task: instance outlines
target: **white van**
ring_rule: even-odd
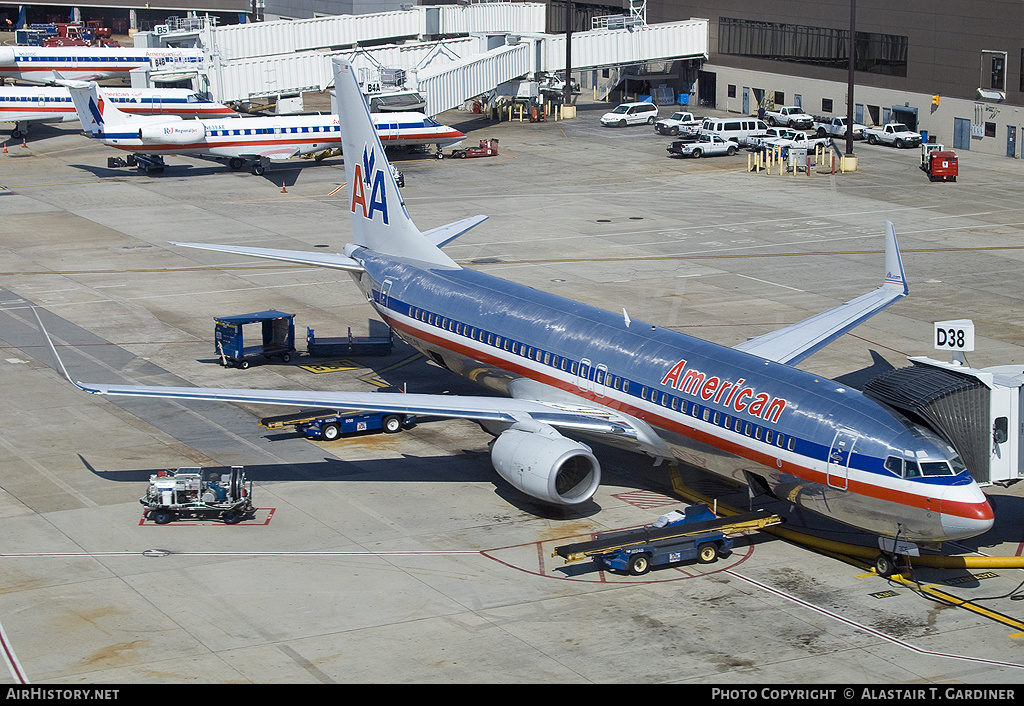
[[[699,133],[703,135],[715,135],[742,145],[750,135],[764,133],[768,130],[768,126],[761,120],[744,116],[743,118],[706,118],[701,126]]]
[[[612,111],[603,115],[600,121],[602,125],[622,127],[627,125],[644,124],[654,124],[658,117],[658,107],[652,103],[641,102],[637,103],[622,103]]]

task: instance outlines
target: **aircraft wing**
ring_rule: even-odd
[[[805,359],[831,342],[907,294],[908,286],[892,222],[886,222],[886,272],[883,285],[879,288],[836,307],[784,328],[746,341],[734,348],[776,362],[793,365]]]
[[[260,248],[241,246],[235,246],[169,241],[174,245],[263,258],[335,269],[353,272],[361,272],[364,268],[359,262],[347,256],[333,253],[320,253],[301,251]]]
[[[361,410],[512,423],[530,419],[556,427],[583,431],[635,436],[630,422],[605,409],[544,403],[536,401],[501,397],[365,392],[271,390],[156,386],[111,385],[71,381],[81,389],[94,394],[106,395],[266,404],[335,410]]]

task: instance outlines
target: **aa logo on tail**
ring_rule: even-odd
[[[89,105],[89,109],[95,122],[100,125],[102,125],[104,121],[102,116],[104,103],[103,98],[100,98],[98,106],[90,96]]]
[[[365,145],[362,162],[355,164],[353,177],[351,209],[353,213],[362,213],[363,217],[372,220],[375,212],[380,212],[384,225],[389,225],[386,197],[384,169],[375,169],[375,152]]]

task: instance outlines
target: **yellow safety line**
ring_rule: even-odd
[[[873,560],[880,552],[876,549],[813,537],[782,527],[766,527],[763,531],[771,533],[781,538],[813,548],[840,560],[874,571],[873,567],[856,559],[867,558]],[[888,578],[911,589],[918,589],[955,607],[962,608],[1021,631],[1011,634],[1011,638],[1024,637],[1024,622],[978,605],[928,585],[919,584],[911,581],[899,574],[893,574]],[[913,559],[913,564],[938,568],[968,569],[973,568],[1024,568],[1024,557],[976,557],[924,555]],[[685,486],[677,469],[673,468],[670,473],[673,491],[682,497],[696,502],[713,503],[711,499]],[[724,515],[740,514],[740,510],[717,503],[717,511]]]

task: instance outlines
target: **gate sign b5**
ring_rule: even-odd
[[[974,350],[974,325],[971,319],[961,319],[938,322],[934,322],[934,346],[936,350],[948,350],[969,352]]]

